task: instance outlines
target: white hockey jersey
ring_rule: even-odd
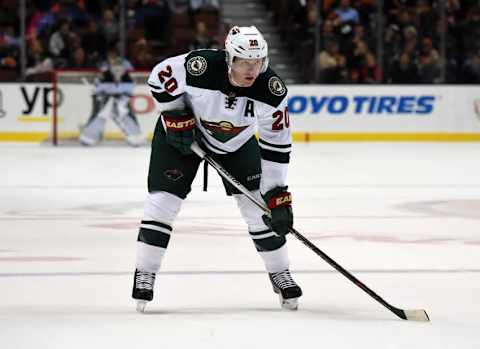
[[[108,95],[124,96],[128,98],[133,94],[134,84],[129,73],[134,68],[127,59],[122,59],[117,65],[113,66],[107,62],[102,62],[99,68],[102,74],[95,81],[94,95],[99,95],[103,94]]]
[[[202,134],[205,145],[212,151],[219,154],[234,152],[244,144],[258,131],[259,135],[259,143],[262,159],[262,170],[261,191],[264,192],[276,186],[285,185],[287,169],[291,147],[291,135],[290,122],[287,105],[287,89],[284,83],[270,68],[265,72],[260,74],[253,85],[247,88],[241,88],[231,85],[227,75],[228,69],[224,50],[196,50],[186,54],[169,58],[155,66],[150,75],[148,81],[153,97],[157,101],[160,111],[176,109],[191,108],[196,118],[196,125]]]

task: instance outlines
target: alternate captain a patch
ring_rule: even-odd
[[[187,61],[186,66],[187,70],[191,75],[195,76],[199,76],[203,74],[206,71],[207,67],[207,62],[205,58],[201,56],[194,56]]]
[[[268,86],[271,93],[276,96],[281,96],[285,94],[286,92],[286,88],[284,84],[278,77],[274,76],[272,76],[268,81]]]

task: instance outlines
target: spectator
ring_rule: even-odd
[[[8,25],[5,27],[1,29],[3,30],[0,30],[0,44],[1,46],[12,47],[17,47],[17,49],[20,45],[20,38],[15,35],[15,31],[13,27],[14,26]]]
[[[376,23],[371,19],[375,16],[376,10],[377,0],[356,0],[354,4],[354,8],[358,11],[359,17],[359,24],[367,28],[372,28]]]
[[[17,70],[17,65],[18,67],[17,61],[13,55],[9,54],[7,54],[7,55],[0,58],[0,68],[4,69],[4,68],[13,70]]]
[[[168,42],[167,38],[169,31],[171,13],[169,5],[167,0],[143,0],[143,5],[138,9],[137,14],[138,23],[144,27],[146,39],[152,41]]]
[[[338,40],[337,33],[336,35],[334,24],[332,20],[328,20],[328,19],[324,21],[323,26],[322,38],[324,41],[325,42],[333,41],[334,40]]]
[[[352,40],[353,43],[360,41],[364,41],[369,49],[372,50],[375,48],[372,35],[368,34],[366,29],[362,24],[358,24],[354,26],[354,32]]]
[[[72,54],[68,63],[68,67],[74,69],[81,69],[93,67],[87,61],[84,49],[82,47],[78,47],[74,49]]]
[[[317,62],[319,71],[319,75],[315,82],[324,83],[340,83],[347,82],[348,76],[348,70],[346,66],[346,60],[344,56],[340,54],[339,47],[337,43],[333,41],[327,43],[326,49],[320,53]]]
[[[368,47],[364,41],[357,41],[355,44],[354,48],[353,53],[349,58],[349,60],[348,65],[350,69],[360,71],[360,70],[363,66],[365,64],[366,56],[369,51]]]
[[[359,22],[359,15],[358,11],[354,8],[350,6],[350,0],[341,0],[340,2],[340,6],[334,11],[338,18],[339,23],[342,24],[348,23],[353,24],[355,24]]]
[[[195,12],[201,10],[213,10],[218,11],[219,9],[219,1],[217,0],[190,0],[190,8]]]
[[[412,18],[412,17],[410,13],[407,9],[403,7],[398,13],[394,21],[396,25],[397,23],[401,29],[403,29],[410,26],[415,27],[415,22]]]
[[[422,36],[433,36],[437,21],[437,14],[433,11],[429,1],[425,0],[419,0],[416,7],[416,11],[418,18],[418,25],[419,31]]]
[[[155,63],[154,59],[151,53],[151,49],[147,41],[144,37],[139,37],[132,47],[131,58],[131,62],[134,67],[141,69],[150,69]]]
[[[118,23],[115,17],[114,12],[108,8],[103,11],[102,23],[101,21],[100,29],[106,41],[107,46],[110,46],[118,41],[118,35],[119,31],[118,27]]]
[[[464,83],[475,84],[479,84],[480,82],[480,51],[476,52],[471,58],[466,61],[464,65],[462,75],[463,81]]]
[[[54,59],[54,65],[60,67],[65,65],[70,55],[75,34],[70,30],[70,23],[66,20],[62,20],[59,24],[59,29],[50,37],[49,44],[49,50]]]
[[[480,49],[480,8],[474,7],[467,13],[465,21],[463,25],[463,37],[465,52],[467,56],[474,53]]]
[[[43,47],[42,42],[35,38],[32,38],[29,43],[28,48],[27,66],[26,73],[27,76],[37,74],[49,72],[53,71],[53,61]]]
[[[418,42],[417,40],[418,36],[417,31],[414,26],[408,26],[403,28],[404,43],[403,50],[413,57],[415,57],[417,53],[417,46]]]
[[[131,32],[137,29],[138,23],[138,17],[137,19],[138,13],[138,9],[139,7],[138,0],[129,0],[127,1],[126,12],[126,28],[127,32]]]
[[[193,42],[191,42],[189,46],[189,50],[219,48],[219,44],[208,34],[206,25],[203,21],[196,22],[195,31],[195,36]]]
[[[91,63],[98,62],[105,56],[107,46],[105,37],[98,27],[97,23],[93,20],[91,20],[88,25],[86,31],[81,38],[81,45],[86,53],[86,60]]]
[[[376,61],[376,57],[369,51],[365,56],[365,61],[359,72],[359,83],[365,83],[369,84],[380,83],[382,80],[382,72]]]
[[[393,62],[393,58],[396,57],[401,50],[402,45],[400,31],[398,25],[394,24],[390,24],[387,28],[385,32],[384,41],[384,51],[383,53],[384,71],[389,72],[391,71],[391,63]]]
[[[170,0],[172,11],[175,12],[181,13],[186,12],[189,10],[190,10],[190,0]]]
[[[320,75],[319,82],[328,82],[330,73],[332,71],[336,68],[337,64],[336,58],[339,54],[339,46],[335,41],[331,41],[326,44],[326,49],[320,52],[318,59],[318,64]]]
[[[420,79],[417,65],[412,61],[411,56],[405,52],[400,55],[399,59],[394,59],[388,82],[394,84],[414,84],[419,83]]]
[[[438,83],[440,78],[440,56],[437,50],[433,46],[432,39],[428,37],[422,38],[421,51],[419,57],[419,63],[420,83]]]
[[[353,49],[354,26],[359,23],[359,16],[358,11],[354,8],[350,6],[350,0],[341,0],[340,5],[336,10],[328,15],[328,19],[332,20],[334,28],[339,40],[340,51],[347,54],[347,56],[350,56]]]

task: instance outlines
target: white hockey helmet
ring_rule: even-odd
[[[225,47],[227,55],[226,60],[230,70],[234,57],[237,57],[245,59],[256,59],[263,58],[263,63],[260,72],[262,73],[266,71],[269,63],[268,56],[268,45],[263,36],[255,26],[243,27],[234,26],[230,30],[225,41]]]

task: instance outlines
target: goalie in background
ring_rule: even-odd
[[[138,121],[130,105],[130,98],[132,95],[134,84],[129,74],[133,68],[129,61],[120,57],[114,47],[108,50],[107,59],[100,67],[101,75],[95,82],[94,92],[92,97],[93,103],[93,111],[86,124],[81,131],[79,139],[83,145],[92,146],[98,144],[103,138],[106,120],[110,117],[121,130],[125,136],[127,143],[133,146],[139,146],[145,144],[145,137],[142,135]]]

